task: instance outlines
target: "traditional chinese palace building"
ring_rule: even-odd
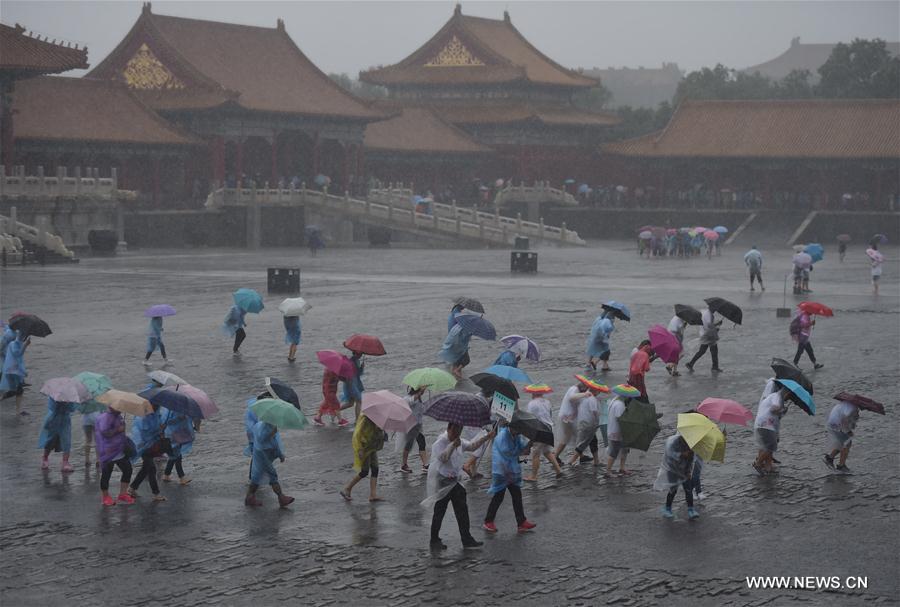
[[[614,115],[578,109],[572,101],[576,93],[599,85],[598,81],[561,66],[536,49],[512,24],[508,13],[500,20],[464,16],[458,4],[452,17],[434,36],[405,59],[391,66],[360,72],[360,80],[388,88],[391,101],[408,108],[426,108],[448,123],[463,129],[479,143],[496,151],[496,158],[488,170],[493,170],[492,177],[512,178],[516,180],[553,179],[560,181],[576,174],[590,174],[595,163],[597,146],[607,128],[619,121]]]

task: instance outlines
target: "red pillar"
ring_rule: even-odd
[[[225,178],[225,145],[223,136],[214,136],[210,142],[210,158],[212,165],[212,179],[215,183],[210,187],[215,187],[216,184],[220,185],[224,184]]]
[[[278,131],[274,131],[273,136],[273,140],[271,146],[271,179],[270,183],[272,187],[276,186],[279,177],[278,172]]]

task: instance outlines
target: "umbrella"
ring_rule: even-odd
[[[219,408],[211,397],[202,390],[193,386],[187,384],[175,385],[174,390],[179,393],[183,394],[194,400],[201,411],[203,418],[208,418],[218,412]]]
[[[491,393],[498,392],[513,400],[518,400],[520,396],[516,387],[510,380],[503,378],[491,373],[484,372],[474,374],[469,379],[487,393]]]
[[[266,377],[265,381],[266,389],[265,393],[260,398],[273,398],[282,400],[288,402],[298,409],[301,409],[298,393],[286,383],[274,378]]]
[[[714,461],[724,462],[725,446],[725,436],[717,426],[705,416],[698,413],[677,414],[677,430],[691,449],[705,462]]]
[[[682,345],[674,335],[667,330],[667,328],[661,325],[654,325],[648,331],[651,346],[660,359],[667,363],[673,363],[677,361],[682,351]]]
[[[576,183],[576,180],[572,178],[569,178],[564,181],[565,184],[572,184]]]
[[[673,228],[669,228],[666,230],[666,234],[669,235],[675,235],[678,233],[677,229]]]
[[[697,408],[698,412],[715,421],[727,424],[733,424],[746,426],[748,422],[754,419],[753,413],[735,401],[721,398],[705,398]]]
[[[494,186],[499,188],[504,186],[504,181],[502,178],[498,178],[495,182]]]
[[[853,394],[846,392],[841,392],[834,396],[835,399],[848,402],[860,408],[875,412],[885,416],[885,409],[883,404],[861,395],[857,394]]]
[[[343,342],[343,346],[354,352],[374,356],[379,356],[387,354],[380,339],[376,336],[364,334],[353,334]]]
[[[884,258],[883,254],[877,250],[872,248],[866,250],[867,256],[871,259],[876,262],[883,262]],[[9,324],[12,326],[12,323]]]
[[[162,386],[171,385],[187,384],[188,382],[173,373],[161,370],[155,370],[147,374],[149,378]]]
[[[703,233],[703,235],[705,239],[710,241],[714,241],[718,240],[720,236],[719,233],[712,230],[708,230]]]
[[[534,362],[539,362],[541,357],[540,349],[536,342],[527,337],[518,335],[508,335],[499,340],[509,349],[520,348],[524,351],[525,358]]]
[[[690,325],[702,325],[702,316],[700,311],[691,306],[683,304],[674,304],[675,315],[677,316]]]
[[[465,330],[475,336],[483,339],[492,341],[496,339],[496,331],[493,325],[487,320],[481,317],[468,314],[461,314],[456,317],[457,322]]]
[[[508,424],[509,428],[518,432],[532,441],[550,445],[554,445],[554,437],[552,427],[539,419],[531,413],[517,409],[513,414],[512,418]]]
[[[296,298],[288,298],[282,301],[278,308],[284,316],[298,316],[304,314],[312,308],[301,296]]]
[[[402,397],[398,396],[387,390],[381,390],[372,392],[363,392],[361,410],[376,426],[387,432],[397,432],[406,433],[416,425],[417,420],[406,401]]]
[[[107,391],[112,388],[111,382],[107,376],[100,374],[86,371],[78,374],[72,378],[83,384],[88,391],[91,399]]]
[[[888,241],[888,237],[881,233],[873,235],[869,242],[871,244],[886,244]]]
[[[701,234],[707,231],[709,229],[708,228],[702,226],[698,226],[693,228],[693,230],[697,233],[701,233]]]
[[[325,185],[330,182],[330,178],[323,174],[319,174],[315,176],[314,181],[315,184],[321,186]]]
[[[483,399],[474,394],[457,391],[447,391],[433,398],[428,402],[425,414],[439,421],[443,421],[462,426],[477,427],[482,427],[491,423],[490,407]]]
[[[647,451],[653,438],[661,430],[658,423],[656,410],[653,404],[637,400],[631,400],[626,406],[625,410],[619,418],[619,422],[622,441],[622,446]]]
[[[236,305],[245,311],[251,313],[259,313],[264,307],[262,297],[254,289],[241,288],[234,292],[233,299]]]
[[[484,314],[485,310],[481,302],[475,299],[467,297],[458,297],[453,300],[454,304],[479,314]]]
[[[342,378],[349,379],[356,375],[356,369],[354,364],[348,357],[333,350],[322,350],[315,353],[320,363],[326,367],[326,368]]]
[[[410,372],[403,378],[402,383],[414,389],[419,389],[423,387],[427,387],[436,392],[441,392],[452,389],[456,386],[457,380],[453,375],[443,370],[436,368],[419,368]]]
[[[204,418],[203,412],[195,400],[182,391],[176,391],[178,386],[151,388],[138,393],[139,396],[145,398],[153,405],[160,407],[164,407],[172,411],[182,413],[192,418]]]
[[[712,297],[704,300],[708,305],[711,312],[719,314],[736,324],[741,324],[742,320],[742,309],[735,304],[722,298],[716,297]]]
[[[17,314],[9,319],[9,327],[15,331],[20,331],[23,337],[33,336],[40,337],[45,337],[51,334],[52,332],[48,324],[43,320],[37,316],[32,314]]]
[[[792,259],[793,264],[798,267],[802,269],[807,269],[811,266],[813,262],[812,258],[809,254],[801,252],[794,255]]]
[[[843,242],[845,243],[851,241],[851,236],[848,234],[838,234],[836,238],[839,242]]]
[[[787,379],[797,382],[810,394],[814,394],[813,384],[805,375],[799,367],[789,361],[779,358],[773,358],[770,365],[774,372],[776,380]]]
[[[605,385],[595,381],[583,375],[579,374],[574,374],[574,377],[580,382],[586,386],[600,392],[607,393],[611,390]]]
[[[828,317],[833,316],[833,310],[827,306],[818,302],[804,301],[797,305],[799,309],[809,315],[816,315]]]
[[[631,318],[628,308],[623,304],[613,300],[611,300],[600,305],[605,310],[612,312],[614,316],[622,320],[630,322]]]
[[[123,413],[139,416],[147,415],[153,412],[153,408],[148,400],[136,394],[114,389],[112,389],[96,397],[95,401]]]
[[[553,392],[552,388],[546,384],[529,384],[524,388],[527,393],[534,394],[547,394]]]
[[[820,244],[816,243],[812,243],[805,246],[803,252],[807,254],[811,257],[813,263],[816,263],[824,258],[824,247]]]
[[[504,365],[493,365],[483,371],[483,372],[495,375],[508,380],[516,382],[529,383],[533,382],[525,372],[518,368]]]
[[[720,234],[725,234],[729,232],[728,228],[724,226],[719,225],[714,227],[713,230],[714,231]]]
[[[640,396],[640,390],[628,384],[618,384],[611,389],[612,392],[620,396],[631,398],[635,398]]]
[[[282,400],[269,398],[256,400],[250,407],[250,411],[256,416],[258,420],[271,424],[282,429],[301,429],[307,425],[308,421],[305,415],[298,409],[291,404]]]
[[[812,395],[796,381],[785,379],[779,379],[776,381],[790,392],[789,398],[794,402],[809,415],[814,415],[816,408]]]
[[[643,240],[648,240],[652,238],[653,236],[652,232],[648,230],[644,230],[639,233],[639,238]]]
[[[147,308],[144,312],[144,316],[149,318],[158,317],[175,316],[176,312],[175,308],[167,304],[158,304]]]
[[[81,381],[68,377],[58,377],[46,381],[41,388],[40,392],[58,402],[81,403],[90,399],[91,395],[88,389]]]
[[[312,224],[305,227],[304,230],[306,235],[309,236],[319,233],[323,230],[317,225]]]
[[[646,231],[651,231],[655,227],[650,225],[646,225],[641,227],[637,230],[638,233]]]

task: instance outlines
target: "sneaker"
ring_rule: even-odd
[[[817,370],[818,370],[824,367],[824,364],[818,363],[814,363],[814,369]]]
[[[724,372],[724,370],[718,367],[714,367],[710,370],[715,373],[720,373]]]
[[[838,471],[846,473],[850,473],[851,472],[849,468],[845,465],[841,465],[839,464],[834,468]]]
[[[188,477],[184,477],[179,480],[179,484],[183,486],[185,486],[189,484],[192,480],[192,479]]]
[[[143,361],[142,362],[143,366],[148,367],[152,366],[152,364],[149,360],[145,360]]]
[[[407,474],[413,473],[410,467],[406,465],[400,467],[400,471]]]
[[[74,467],[68,462],[64,462],[60,470],[64,473],[70,473],[74,471]]]
[[[525,532],[529,531],[533,529],[538,525],[526,519],[525,521],[518,525],[517,531],[521,533],[521,532]]]
[[[321,417],[322,416],[317,415],[313,417],[313,421],[315,425],[320,426],[324,426],[325,424]]]
[[[691,521],[700,517],[699,513],[692,507],[689,507],[687,513],[688,511],[688,517]]]
[[[161,480],[164,482],[171,482],[171,480],[172,480],[170,475],[164,475]]]
[[[122,494],[119,494],[116,499],[120,503],[128,505],[131,505],[135,503],[135,499],[130,496],[126,493]]]
[[[247,495],[245,498],[245,506],[249,506],[254,507],[262,506],[262,502],[257,499],[254,495]]]
[[[823,458],[823,459],[825,463],[829,468],[833,469],[835,468],[834,461],[834,457],[831,456],[827,454],[825,454]]]
[[[756,471],[758,475],[758,476],[762,477],[766,475],[766,471],[756,462],[752,462],[752,466]]]
[[[134,488],[129,487],[127,490],[127,495],[131,496],[131,497],[135,498],[139,497],[139,495],[136,490],[132,489]]]
[[[669,519],[674,518],[674,515],[671,508],[667,506],[663,506],[661,510],[662,516]]]
[[[429,545],[430,550],[446,550],[447,546],[444,544],[440,538],[431,538]]]
[[[485,542],[476,540],[474,538],[470,538],[463,541],[463,549],[476,549],[482,547]]]
[[[108,495],[102,497],[102,502],[101,502],[103,506],[115,506],[116,504],[116,499]]]
[[[696,495],[696,500],[699,501],[704,501],[706,498],[704,493],[702,492],[697,492]]]
[[[498,531],[494,522],[484,522],[483,525],[483,529],[488,532],[492,533],[496,533]]]
[[[174,362],[174,359],[168,358],[164,358],[163,361],[163,366],[168,365]]]
[[[237,358],[241,357],[241,353],[238,351],[234,351],[233,353],[233,357],[236,358]]]
[[[685,367],[689,372],[693,372],[694,370],[693,364],[689,363],[687,363],[686,362]]]
[[[283,509],[295,501],[295,498],[290,496],[283,495],[278,496],[279,507]]]
[[[344,427],[350,424],[350,422],[346,419],[342,418],[338,423],[338,426],[343,427]]]
[[[167,501],[167,498],[161,494],[155,494],[152,501],[155,502],[162,502]]]

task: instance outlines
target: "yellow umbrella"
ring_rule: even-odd
[[[705,461],[718,461],[724,463],[725,449],[725,437],[717,425],[700,413],[689,413],[687,414],[678,414],[677,421],[677,430],[695,453],[699,457]]]
[[[95,398],[96,401],[120,412],[137,416],[142,416],[147,415],[153,412],[153,408],[149,401],[136,394],[119,390],[111,389]]]

